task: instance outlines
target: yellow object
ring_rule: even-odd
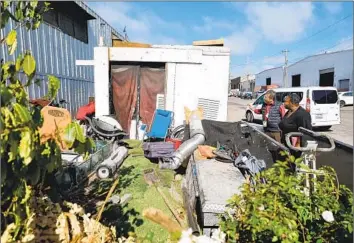
[[[219,39],[215,40],[207,40],[195,41],[193,42],[193,46],[222,46],[220,47],[224,46],[224,40],[222,39]]]
[[[49,106],[45,106],[41,111],[43,119],[43,125],[39,131],[41,139],[41,143],[44,143],[50,139],[55,139],[58,144],[62,150],[68,149],[64,141],[65,129],[71,122],[71,116],[68,110],[61,108]]]
[[[214,153],[212,152],[217,149],[216,148],[211,146],[205,145],[198,145],[198,150],[201,156],[206,158],[208,159],[216,157]]]
[[[203,108],[201,107],[199,107],[195,110],[190,110],[188,107],[184,107],[185,118],[186,124],[189,124],[190,122],[190,117],[195,113],[201,121],[203,118]]]
[[[123,47],[140,48],[150,48],[151,46],[152,45],[143,43],[129,42],[125,42],[118,40],[113,40],[113,45],[111,46],[116,47]]]

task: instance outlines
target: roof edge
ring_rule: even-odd
[[[108,26],[110,27],[113,33],[114,34],[119,38],[122,40],[125,40],[124,35],[123,35],[120,33],[113,27],[102,17],[98,14],[91,8],[90,9],[89,5],[82,1],[73,1],[91,15],[97,18],[98,18]]]

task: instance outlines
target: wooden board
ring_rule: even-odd
[[[195,41],[193,42],[193,46],[224,46],[224,41],[223,39],[220,39],[216,40],[207,40]]]
[[[113,47],[127,47],[144,48],[149,48],[152,46],[149,44],[142,43],[128,42],[123,42],[119,40],[113,40]]]

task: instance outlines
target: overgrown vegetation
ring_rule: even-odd
[[[133,195],[132,199],[127,206],[123,208],[123,215],[116,224],[117,234],[126,236],[129,232],[133,232],[139,240],[147,242],[166,242],[170,237],[169,232],[159,225],[147,220],[143,217],[143,210],[149,207],[153,207],[159,209],[169,217],[174,219],[173,215],[155,187],[148,184],[144,179],[144,170],[149,169],[154,169],[157,173],[159,180],[158,185],[163,193],[167,198],[170,205],[183,217],[184,209],[180,189],[180,182],[174,181],[174,172],[169,170],[160,170],[157,164],[151,162],[143,156],[143,151],[140,143],[133,140],[124,141],[129,144],[131,156],[125,161],[119,173],[120,184],[118,185],[118,189],[121,195],[128,194]],[[112,217],[112,210],[108,210],[103,216]]]
[[[300,168],[306,170],[308,169],[300,160],[290,156],[286,162],[278,162],[272,167],[256,176],[256,181],[259,183],[261,178],[265,179],[266,184],[258,183],[256,185],[246,184],[243,185],[241,195],[235,195],[229,202],[233,211],[222,217],[221,228],[227,235],[229,242],[309,242],[352,242],[353,211],[353,194],[348,188],[342,185],[338,185],[337,177],[334,169],[327,167],[320,168],[325,173],[316,177],[311,179],[315,186],[313,190],[308,197],[305,192],[305,175],[301,173],[295,174],[289,169],[289,161],[294,163]]]
[[[35,30],[40,26],[42,19],[42,14],[49,9],[49,4],[45,3],[39,6],[37,1],[26,2],[20,1],[1,1],[0,6],[0,25],[5,35],[0,37],[2,45],[7,46],[9,56],[8,60],[17,60],[15,61],[1,61],[0,85],[1,105],[0,130],[1,150],[1,231],[3,232],[7,229],[6,241],[13,241],[32,238],[30,234],[29,227],[34,216],[34,210],[31,206],[30,199],[42,193],[47,186],[51,186],[49,178],[53,178],[52,173],[61,168],[61,151],[54,137],[45,141],[41,140],[40,130],[43,120],[39,108],[30,105],[26,88],[35,83],[39,84],[39,80],[35,80],[36,72],[36,61],[29,50],[13,59],[17,44],[17,28],[24,28],[28,31]],[[71,123],[66,129],[65,143],[72,149],[84,153],[91,148],[92,141],[84,137],[80,126],[76,123]],[[48,76],[48,92],[46,98],[50,100],[54,100],[60,87],[60,81],[55,76]],[[4,28],[10,25],[10,19],[17,24],[7,33],[10,28]],[[25,74],[26,80],[19,80],[19,73]]]

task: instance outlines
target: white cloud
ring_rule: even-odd
[[[202,20],[203,24],[201,25],[196,25],[192,27],[193,29],[194,30],[202,33],[209,32],[210,32],[216,29],[231,30],[235,28],[236,26],[236,24],[231,22],[232,21],[218,20],[217,20],[211,17],[205,16],[207,17],[203,17]]]
[[[135,6],[132,7],[131,3],[125,2],[112,2],[110,3],[100,2],[88,4],[111,25],[121,32],[122,32],[125,27],[130,41],[137,42],[141,42],[153,44],[184,44],[183,41],[173,38],[162,33],[173,30],[174,34],[178,32],[180,33],[184,32],[184,27],[179,23],[165,21],[157,15],[150,11],[140,9]],[[158,27],[158,33],[156,33],[156,27]]]
[[[255,64],[248,64],[250,65],[240,66],[235,66],[231,68],[231,74],[233,77],[237,77],[242,76],[249,74],[256,74],[264,70],[270,69],[276,67],[278,67],[273,65]]]
[[[313,20],[313,6],[311,2],[286,2],[281,3],[265,2],[256,2],[242,3],[236,2],[231,5],[236,8],[238,12],[243,12],[247,17],[249,23],[239,30],[232,32],[229,36],[225,37],[225,45],[231,48],[232,54],[239,55],[245,55],[252,54],[263,39],[270,41],[275,44],[291,42],[294,41],[302,36],[309,24],[311,24]],[[269,61],[274,62],[274,59]]]
[[[304,32],[306,28],[311,21],[313,16],[313,6],[311,2],[289,2],[277,3],[255,2],[247,4],[246,11],[249,20],[251,24],[259,29],[266,39],[276,44],[279,43],[291,42],[299,38]]]
[[[337,14],[341,12],[343,7],[341,2],[324,2],[322,3],[326,11],[333,15]]]
[[[276,55],[278,56],[265,57],[262,62],[264,63],[262,64],[271,65],[276,65],[283,64],[284,62],[284,56],[282,55]]]
[[[262,71],[273,68],[277,67],[281,67],[284,63],[284,55],[278,55],[274,56],[264,57],[258,61],[253,62],[255,61],[250,60],[249,63],[244,65],[236,64],[235,65],[231,64],[231,72],[235,77],[244,75],[249,74],[256,74]]]
[[[228,36],[224,38],[225,40],[225,46],[230,48],[231,49],[231,53],[237,55],[245,55],[253,53],[256,48],[258,43],[261,38],[258,34],[253,28],[248,27],[243,30],[239,32],[235,32]]]
[[[338,42],[336,46],[332,48],[323,51],[330,52],[334,52],[344,50],[353,49],[353,37],[346,37],[348,38],[344,38],[339,41]]]

